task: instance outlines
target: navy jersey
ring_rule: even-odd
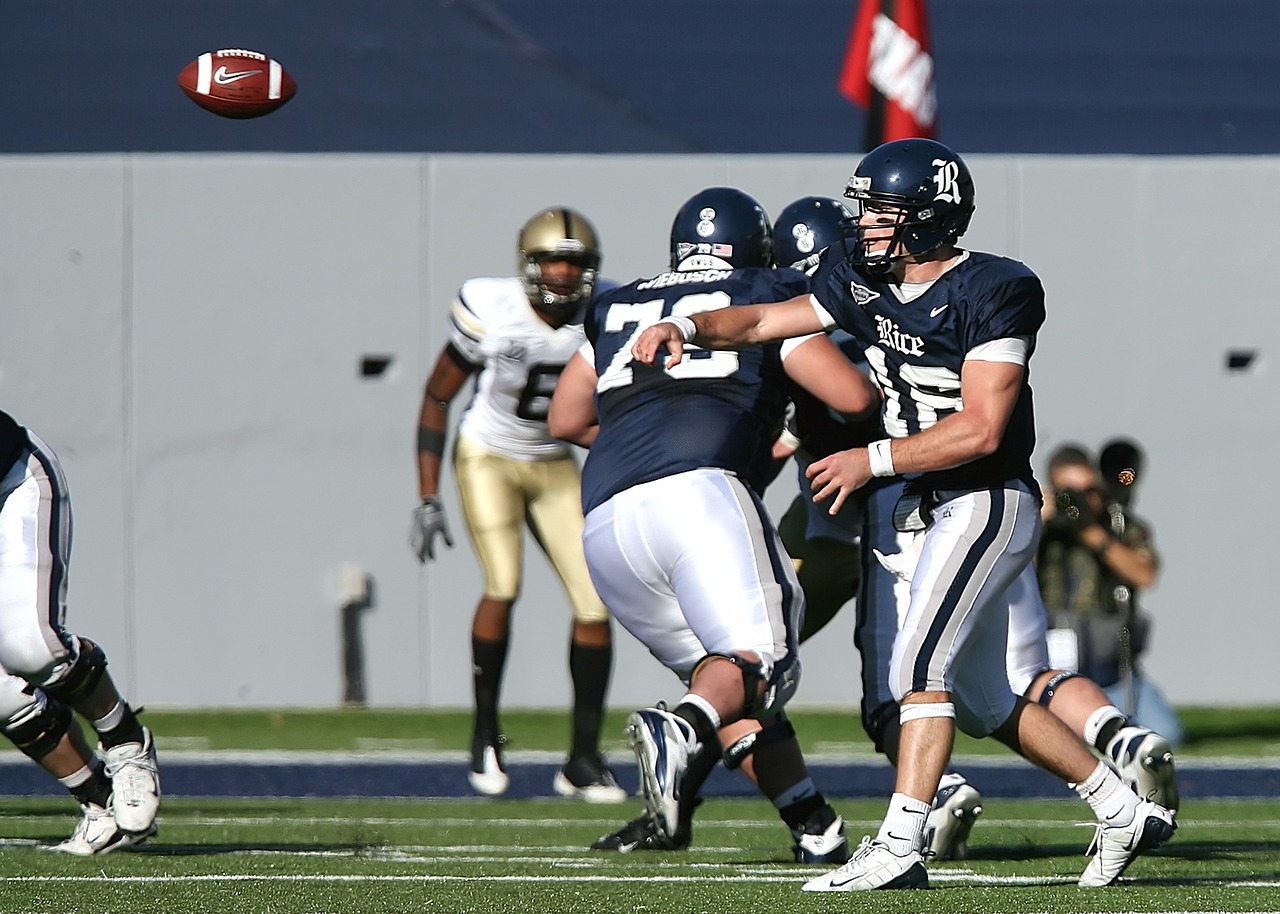
[[[673,368],[641,365],[631,357],[631,346],[645,328],[670,316],[683,316],[730,306],[786,300],[808,292],[809,278],[791,269],[749,268],[665,273],[606,292],[593,302],[585,324],[587,339],[592,344],[597,375],[596,396],[600,430],[589,451],[583,470],[583,508],[587,513],[617,493],[635,485],[698,468],[715,467],[733,472],[758,492],[768,475],[771,444],[781,429],[787,399],[794,389],[783,372],[780,342],[738,351],[710,351],[687,345],[684,360]]]
[[[816,397],[803,390],[797,390],[793,398],[794,408],[794,432],[805,452],[816,459],[841,451],[866,446],[871,442],[886,437],[878,416],[854,422],[848,420]],[[853,364],[866,373],[870,372],[862,346],[847,332],[837,329],[831,335],[831,340]]]
[[[941,419],[962,409],[961,370],[967,353],[982,344],[1011,337],[1029,337],[1033,351],[1036,334],[1045,319],[1044,292],[1038,277],[1019,261],[984,253],[971,252],[909,303],[902,303],[891,281],[858,273],[842,256],[825,257],[813,280],[813,294],[839,325],[862,343],[872,374],[884,393],[883,424],[890,437],[903,437],[927,429]],[[998,450],[990,455],[955,468],[922,474],[922,482],[933,490],[991,488],[1018,478],[1037,492],[1030,463],[1036,437],[1028,366],[1019,396]]]
[[[26,431],[8,414],[0,411],[0,476],[4,475],[16,461],[23,448],[27,446],[28,442]]]

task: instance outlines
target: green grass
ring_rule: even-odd
[[[1083,805],[1069,801],[991,801],[970,840],[970,860],[932,866],[933,891],[836,896],[801,892],[802,881],[820,870],[791,863],[788,834],[763,800],[711,799],[698,814],[694,848],[686,852],[616,855],[585,850],[590,841],[634,812],[633,806],[591,806],[571,801],[167,799],[158,836],[139,851],[81,860],[40,852],[32,844],[56,842],[70,832],[75,820],[64,799],[7,799],[0,825],[0,912],[271,912],[275,914],[442,912],[446,914],[534,914],[792,912],[1058,912],[1264,911],[1280,903],[1280,800],[1188,802],[1180,814],[1181,830],[1167,847],[1134,863],[1123,886],[1079,890],[1074,884],[1086,862],[1082,854],[1090,836]],[[836,800],[854,838],[874,829],[884,809],[881,800]]]
[[[6,798],[0,814],[0,912],[11,914],[102,912],[260,912],[274,914],[441,912],[445,914],[533,914],[865,911],[874,914],[906,912],[1109,914],[1115,912],[1280,910],[1280,799],[1185,802],[1177,836],[1166,848],[1133,864],[1126,884],[1101,891],[1076,888],[1090,832],[1086,807],[1076,801],[990,799],[970,841],[970,860],[932,866],[932,892],[840,896],[802,893],[799,886],[816,871],[790,862],[790,836],[762,800],[710,798],[698,815],[694,848],[687,852],[616,855],[588,851],[590,842],[636,813],[638,805],[596,806],[557,800],[202,799],[166,796],[158,836],[139,851],[88,859],[67,858],[37,849],[65,838],[76,825],[76,811],[66,798]],[[157,709],[145,713],[163,751],[167,748],[309,750],[327,749],[415,748],[462,753],[469,739],[469,713],[371,710],[313,711],[184,711]],[[1182,709],[1190,740],[1179,757],[1280,757],[1280,708],[1251,709]],[[853,713],[797,709],[793,716],[807,750],[824,754],[871,755]],[[507,712],[504,723],[514,749],[562,750],[569,732],[565,712]],[[884,800],[834,799],[853,840],[875,830],[884,810]],[[609,713],[607,747],[621,763],[628,757],[621,738],[625,710]],[[1005,753],[999,746],[961,739],[957,754]]]
[[[159,748],[319,750],[357,750],[383,747],[463,752],[469,745],[471,720],[469,712],[376,709],[247,711],[231,710],[188,711],[157,709],[147,711],[144,718],[156,734]],[[1179,757],[1280,757],[1280,707],[1224,709],[1188,708],[1180,709],[1188,735],[1187,745],[1180,750]],[[870,755],[874,753],[853,711],[808,710],[800,708],[790,712],[806,752]],[[513,749],[562,750],[569,741],[569,725],[567,711],[508,711],[503,713],[503,727]],[[607,750],[625,754],[623,727],[628,708],[609,712],[604,729]],[[959,735],[956,746],[957,755],[1004,755],[1008,750],[991,740],[975,740]]]

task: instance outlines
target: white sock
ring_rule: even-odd
[[[913,798],[901,793],[894,793],[891,797],[888,811],[877,835],[877,840],[887,845],[895,855],[901,856],[920,851],[923,845],[923,833],[927,816],[931,808],[931,803]]]
[[[1140,801],[1136,794],[1124,784],[1114,770],[1101,761],[1085,781],[1070,785],[1092,808],[1099,822],[1113,826],[1124,826],[1132,823]]]
[[[1085,742],[1091,747],[1095,746],[1099,735],[1104,726],[1116,719],[1124,720],[1126,716],[1119,708],[1113,705],[1104,705],[1091,713],[1087,719],[1084,726],[1082,736]]]
[[[123,719],[125,709],[123,702],[119,701],[103,717],[92,721],[92,725],[97,733],[106,733],[120,725]]]

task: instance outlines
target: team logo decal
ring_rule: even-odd
[[[708,237],[715,232],[714,220],[717,212],[711,207],[704,207],[699,213],[699,221],[696,227],[697,234],[702,237]]]
[[[851,282],[849,288],[855,303],[861,307],[865,307],[868,302],[880,297],[880,293],[874,291],[855,282]]]
[[[816,244],[816,239],[813,231],[806,223],[797,223],[792,230],[793,237],[795,238],[798,251],[805,254],[809,254],[813,251]]]
[[[934,199],[956,204],[960,203],[960,191],[958,185],[958,163],[950,160],[936,159],[932,163],[938,170],[933,177],[937,192]]]

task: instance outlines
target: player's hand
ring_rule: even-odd
[[[448,526],[443,505],[437,496],[428,496],[413,510],[411,528],[409,538],[410,545],[420,563],[425,563],[427,559],[435,559],[435,541],[438,536],[443,538],[445,545],[452,548],[454,544]]]
[[[659,349],[665,346],[669,355],[665,367],[677,365],[682,361],[684,352],[684,337],[679,327],[669,321],[663,321],[647,327],[637,339],[632,348],[632,356],[644,365],[654,365],[657,361]]]
[[[840,451],[814,462],[807,468],[806,473],[811,482],[815,502],[833,498],[828,514],[837,515],[847,498],[857,489],[866,484],[872,477],[867,448],[855,448],[844,451]]]

